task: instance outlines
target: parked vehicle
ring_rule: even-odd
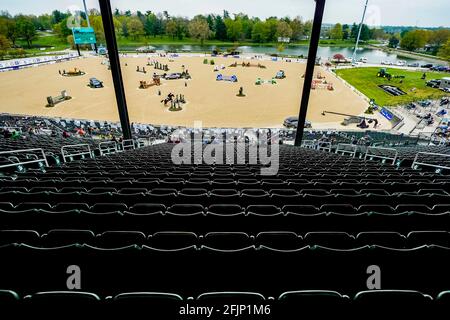
[[[167,74],[165,77],[166,80],[175,80],[180,79],[182,78],[182,74],[180,73],[170,73],[172,74]]]
[[[420,66],[422,67],[420,68],[429,68],[429,69],[433,67],[433,64],[425,64]]]
[[[294,116],[290,117],[288,117],[284,122],[284,126],[288,128],[297,128],[298,126],[298,117]],[[305,123],[305,128],[310,128],[312,127],[311,122],[306,120]]]
[[[408,64],[408,67],[415,67],[416,68],[420,66],[420,64],[418,63],[412,63]]]
[[[445,98],[442,98],[440,102],[440,106],[444,106],[445,105],[450,104],[450,98],[443,97]]]
[[[445,72],[449,70],[449,67],[441,65],[437,66],[435,66],[430,69],[434,71]]]
[[[441,83],[441,80],[437,79],[433,79],[426,82],[427,87],[428,86],[434,88],[439,88]]]
[[[98,80],[98,79],[93,77],[89,79],[89,86],[92,88],[103,88],[103,82]]]
[[[421,100],[423,101],[419,101],[418,104],[423,107],[429,107],[431,105],[431,101],[427,100]]]

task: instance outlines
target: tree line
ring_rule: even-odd
[[[136,40],[142,37],[168,37],[173,40],[182,40],[186,38],[196,39],[202,43],[207,40],[213,40],[234,42],[247,41],[259,43],[277,42],[278,38],[289,38],[293,41],[307,39],[311,31],[312,21],[305,21],[300,17],[291,18],[287,17],[283,18],[271,17],[263,20],[240,13],[231,15],[228,11],[224,11],[222,15],[197,15],[191,19],[179,16],[172,16],[166,11],[159,13],[149,11],[143,12],[119,11],[117,8],[114,12],[114,24],[116,33],[119,38],[128,38]],[[12,16],[7,12],[0,12],[0,35],[3,42],[9,42],[11,47],[15,47],[17,39],[22,39],[26,41],[28,47],[31,48],[38,35],[38,31],[52,31],[58,36],[71,42],[70,37],[72,33],[70,23],[74,18],[73,13],[54,10],[51,14],[33,15],[20,15]],[[103,27],[100,12],[94,8],[89,11],[90,24],[94,29],[99,42],[104,41]],[[86,15],[82,12],[78,12],[78,23],[82,26],[87,26]]]
[[[431,54],[439,56],[450,62],[450,29],[443,28],[427,29],[422,29],[406,28],[401,32],[394,33],[392,32],[387,32],[382,28],[369,28],[366,24],[362,24],[360,39],[363,41],[374,40],[387,41],[389,48],[400,48],[412,52],[421,50]],[[357,24],[350,25],[338,23],[328,29],[322,29],[322,37],[330,39],[339,40],[356,39],[358,34],[359,28]]]
[[[289,38],[292,43],[308,39],[312,28],[312,20],[304,20],[300,17],[291,18],[287,17],[279,18],[274,16],[263,20],[256,17],[250,17],[244,13],[232,14],[225,10],[221,15],[212,14],[198,15],[190,19],[182,16],[172,16],[166,11],[159,13],[151,11],[140,11],[134,12],[115,9],[113,15],[115,31],[119,39],[127,39],[145,43],[156,37],[182,41],[187,38],[197,40],[202,44],[207,40],[213,40],[229,42],[277,43],[279,38]],[[28,48],[32,48],[34,41],[38,38],[39,32],[49,31],[59,37],[62,42],[73,45],[72,31],[70,27],[75,23],[81,26],[87,26],[86,16],[83,11],[74,13],[55,10],[51,13],[39,15],[20,15],[11,16],[8,12],[0,11],[0,55],[9,49],[21,50],[17,44],[19,39],[25,42]],[[360,37],[361,41],[379,40],[388,42],[390,47],[400,47],[406,50],[415,51],[424,47],[428,44],[432,49],[432,53],[448,57],[450,30],[446,29],[425,30],[417,29],[406,29],[399,33],[386,32],[383,28],[371,28],[363,23]],[[360,26],[355,23],[351,25],[338,23],[330,26],[322,26],[322,38],[336,40],[353,42],[357,37]],[[104,43],[105,39],[103,26],[100,12],[94,8],[89,11],[89,23],[94,28],[98,43]]]

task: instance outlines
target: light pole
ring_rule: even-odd
[[[354,65],[356,62],[356,55],[358,47],[358,46],[360,39],[362,28],[362,27],[364,23],[366,12],[368,5],[368,1],[370,0],[366,0],[366,1],[363,14],[362,19],[360,24],[356,42],[354,51],[352,59],[352,64]]]
[[[83,0],[84,9],[86,17],[87,25],[90,28],[91,27],[89,19],[88,11],[87,9],[86,0]],[[96,51],[96,47],[94,43],[93,45],[91,42],[91,47],[93,51]]]

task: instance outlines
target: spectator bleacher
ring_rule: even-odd
[[[280,146],[280,168],[275,176],[260,175],[261,164],[173,164],[171,158],[172,144],[164,143],[134,150],[69,162],[43,170],[33,169],[1,177],[0,202],[0,282],[2,289],[0,301],[16,301],[19,305],[71,299],[102,305],[144,303],[157,311],[159,302],[180,305],[188,297],[197,297],[192,303],[201,305],[204,301],[213,304],[223,300],[244,303],[272,304],[295,315],[296,304],[311,301],[346,308],[353,305],[373,306],[387,300],[427,307],[448,303],[450,230],[450,175],[425,169],[391,165],[379,161],[284,145]],[[83,270],[83,292],[66,292],[66,267],[76,264]],[[381,266],[384,291],[366,291],[367,268],[372,265]]]

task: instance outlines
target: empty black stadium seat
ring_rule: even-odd
[[[95,245],[95,235],[92,231],[88,230],[72,230],[66,229],[68,230],[51,230],[47,233],[42,236],[42,244],[47,247],[60,247],[68,245],[77,244],[86,244]]]
[[[202,205],[198,204],[175,204],[167,209],[167,214],[178,216],[200,215],[204,213],[204,208]]]
[[[412,315],[418,312],[421,314],[426,314],[432,304],[432,298],[429,296],[416,291],[408,290],[372,290],[370,291],[363,291],[358,293],[354,298],[354,304],[357,309],[360,316],[361,316],[367,312],[367,310],[371,310],[371,316],[379,316],[386,315],[387,309],[384,309],[387,307],[392,310],[391,314],[400,315],[400,314],[407,315]],[[379,306],[385,306],[382,308]]]
[[[437,245],[446,247],[450,248],[450,233],[446,231],[411,231],[407,236],[407,245],[410,247],[415,247],[425,245]]]
[[[313,215],[319,213],[319,211],[317,207],[310,205],[287,205],[283,207],[283,212],[290,215]]]
[[[286,292],[280,295],[276,303],[277,309],[277,313],[279,316],[292,317],[300,317],[306,313],[313,314],[317,317],[326,316],[349,316],[350,301],[349,297],[334,291],[324,290],[304,290],[302,291],[296,291]]]
[[[260,216],[272,216],[283,215],[283,213],[280,208],[277,207],[273,205],[251,205],[247,207],[247,212],[249,215]]]
[[[150,198],[149,197],[149,202],[159,203],[163,203],[168,205],[176,202],[177,190],[173,188],[155,188],[151,190],[150,190],[149,194]]]
[[[125,204],[121,203],[95,203],[90,209],[91,212],[96,213],[103,213],[118,212],[122,212],[127,210],[127,206]]]
[[[70,309],[71,316],[81,316],[86,315],[88,308],[90,314],[95,315],[100,311],[101,302],[100,297],[92,293],[76,291],[52,291],[50,292],[38,292],[24,297],[24,305],[27,309],[27,312],[34,313],[35,316],[44,317],[44,316],[53,318],[61,316],[61,307]]]
[[[208,197],[208,193],[207,189],[203,188],[183,188],[178,194],[178,199],[179,203],[198,203],[202,201]]]
[[[381,232],[371,231],[369,232],[362,232],[357,234],[356,238],[356,242],[357,246],[371,245],[375,245],[402,249],[400,248],[405,248],[406,244],[406,237],[396,232]]]
[[[15,209],[17,211],[21,211],[30,210],[34,211],[41,210],[49,210],[51,209],[51,205],[49,203],[39,202],[22,202],[17,205]]]
[[[57,212],[69,211],[74,210],[80,210],[89,211],[90,208],[88,204],[84,203],[57,203],[57,204],[53,206],[52,211]]]
[[[196,300],[200,304],[207,304],[212,306],[217,307],[229,304],[237,304],[246,305],[250,304],[257,305],[263,304],[266,300],[265,297],[258,293],[250,292],[207,292],[199,295]]]
[[[241,200],[244,204],[249,205],[253,203],[257,203],[264,204],[268,202],[269,200],[269,194],[265,191],[262,189],[243,189],[241,192],[241,196],[242,200]]]
[[[0,288],[0,307],[2,311],[0,311],[4,314],[9,311],[10,312],[17,312],[17,310],[12,308],[19,306],[20,299],[19,295],[15,292],[10,290],[1,290]]]
[[[358,211],[350,204],[325,204],[320,207],[320,211],[322,212],[335,213],[346,214],[351,215],[349,214],[354,214]]]
[[[445,312],[450,306],[450,291],[443,291],[438,294],[435,300],[437,305],[441,307],[441,312]]]
[[[40,237],[39,233],[33,230],[0,230],[0,245],[15,243],[22,243],[30,245],[36,246],[40,244]]]
[[[167,231],[163,232],[158,232],[153,234],[149,239],[149,245],[154,248],[158,249],[167,250],[176,250],[193,246],[199,245],[197,235],[191,232],[174,232]]]
[[[237,250],[247,248],[254,245],[253,239],[245,233],[241,232],[209,232],[200,240],[203,245],[207,247],[222,250]]]
[[[165,212],[167,207],[162,204],[152,203],[138,203],[129,208],[128,212],[133,214],[140,215],[157,214],[161,214]]]
[[[329,248],[342,249],[349,249],[354,248],[356,244],[355,242],[355,238],[347,233],[343,232],[308,232],[304,237],[305,244],[312,246],[316,245]]]
[[[130,312],[131,310],[137,314],[146,314],[153,317],[163,314],[168,318],[174,319],[179,315],[179,311],[182,304],[183,298],[176,294],[171,293],[141,292],[130,292],[119,294],[113,297],[108,301],[115,312],[119,311]]]
[[[358,212],[363,213],[376,213],[389,214],[393,214],[395,211],[393,207],[389,205],[381,204],[363,204],[358,208]]]
[[[265,232],[261,232],[256,236],[255,241],[256,245],[268,247],[273,249],[282,250],[295,250],[300,248],[304,245],[301,237],[299,237],[296,233],[292,232],[280,231],[279,232],[275,231],[269,231]]]
[[[244,214],[245,210],[240,206],[236,204],[224,204],[220,203],[222,204],[213,204],[208,207],[207,212],[208,215],[227,216],[241,215]]]
[[[145,234],[141,232],[135,231],[106,231],[99,235],[96,241],[96,245],[102,248],[117,248],[124,247],[132,245],[143,246],[141,245],[147,244]]]

